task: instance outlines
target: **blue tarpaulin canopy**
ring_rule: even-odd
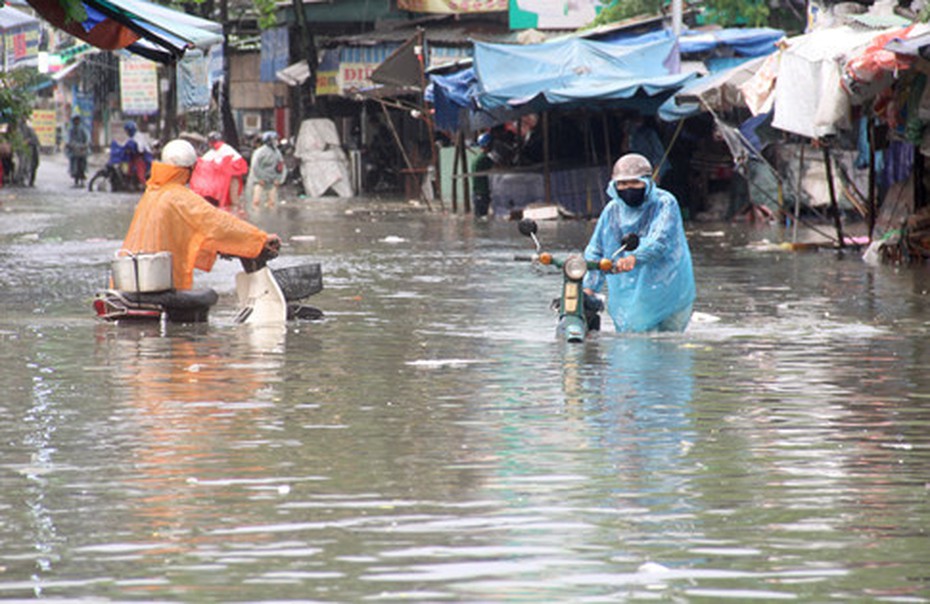
[[[784,30],[770,28],[730,28],[703,32],[702,31],[688,30],[682,33],[680,40],[680,51],[684,54],[694,54],[714,50],[725,47],[733,50],[736,55],[746,57],[757,57],[771,54],[775,49],[775,44],[785,36]]]
[[[684,55],[690,55],[725,50],[738,57],[755,57],[770,54],[774,49],[774,45],[785,36],[784,31],[772,28],[725,28],[714,30],[693,30],[687,29],[681,32],[679,39],[679,52]],[[621,30],[613,34],[599,38],[605,42],[616,43],[645,43],[651,41],[672,39],[674,35],[671,30],[664,29],[642,34],[634,34]]]
[[[436,125],[449,131],[458,128],[461,113],[467,112],[472,127],[485,126],[511,118],[515,113],[578,106],[605,106],[638,110],[642,113],[656,113],[660,104],[674,92],[695,79],[694,74],[678,74],[680,54],[694,54],[722,50],[742,58],[768,55],[775,50],[775,43],[785,36],[782,30],[767,28],[734,28],[709,31],[686,30],[680,37],[677,50],[673,33],[667,29],[637,35],[624,32],[594,40],[577,36],[533,45],[512,45],[475,42],[474,67],[449,75],[432,75],[428,99],[436,105]],[[674,119],[671,111],[664,111],[662,118]],[[683,115],[697,113],[692,106]]]
[[[478,108],[491,109],[529,105],[535,110],[596,104],[641,108],[644,98],[670,94],[692,78],[692,74],[672,73],[678,61],[674,40],[668,39],[634,45],[602,42],[578,38],[530,45],[506,45],[475,42],[475,69],[480,89],[474,99]]]

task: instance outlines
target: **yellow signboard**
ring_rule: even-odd
[[[56,142],[56,110],[45,110],[37,109],[32,112],[31,121],[31,125],[37,136],[41,147],[54,147]]]

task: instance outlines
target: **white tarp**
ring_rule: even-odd
[[[848,26],[817,31],[789,39],[786,48],[781,54],[778,75],[775,84],[775,110],[772,125],[778,129],[815,139],[835,133],[839,129],[849,127],[850,109],[850,98],[841,85],[843,68],[847,60],[870,43],[873,38],[883,32],[854,30]]]
[[[322,118],[304,120],[301,125],[296,143],[295,154],[301,161],[301,175],[306,194],[311,197],[321,197],[331,188],[339,197],[352,197],[354,193],[351,182],[348,159],[342,147],[334,122],[329,119]]]

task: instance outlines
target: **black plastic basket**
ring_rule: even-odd
[[[293,301],[308,297],[322,291],[323,287],[321,265],[316,263],[302,265],[278,269],[272,269],[272,273],[287,301]]]

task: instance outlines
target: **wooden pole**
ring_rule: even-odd
[[[545,202],[547,206],[552,203],[551,184],[550,157],[550,143],[549,120],[549,111],[543,112],[543,133],[544,155],[544,180]]]
[[[868,238],[871,243],[876,223],[876,218],[877,206],[876,199],[877,193],[876,188],[876,164],[875,160],[876,156],[874,145],[874,131],[872,119],[868,119],[867,126],[867,135],[869,150],[868,183],[868,191],[867,195],[868,207]]]
[[[602,130],[604,134],[605,155],[605,159],[609,173],[612,167],[612,156],[610,142],[609,122],[606,111],[601,112],[602,124]]]
[[[584,115],[584,142],[587,159],[586,165],[590,166],[594,165],[595,161],[593,157],[593,135],[591,125],[591,116],[585,112]],[[593,216],[593,205],[591,185],[591,178],[587,174],[585,177],[585,202],[586,216]]]
[[[471,201],[470,178],[462,178],[463,184],[463,212],[467,214],[471,212],[472,206]],[[467,147],[464,143],[464,132],[463,135],[463,148],[461,158],[462,175],[468,174],[470,169],[468,158],[468,152]]]
[[[838,240],[838,247],[841,249],[845,247],[844,236],[842,228],[841,218],[834,185],[831,158],[828,146],[825,145],[822,147],[825,166],[831,205],[834,215],[834,219]]]
[[[460,167],[460,156],[463,150],[463,144],[464,134],[460,129],[456,134],[454,156],[452,168],[452,185],[451,196],[452,212],[457,214],[458,204],[458,188],[456,178]]]
[[[411,161],[405,149],[391,117],[385,104],[379,101],[383,111],[385,119],[389,127],[395,141],[401,153],[408,170],[410,174],[416,174]],[[424,201],[431,212],[432,206],[430,200],[422,193],[422,186],[418,186],[417,188],[420,199]]]
[[[425,31],[421,27],[418,31],[418,39],[417,43],[419,47],[417,54],[420,69],[421,99],[423,118],[426,122],[430,147],[430,162],[434,170],[434,183],[433,183],[435,194],[441,205],[442,203],[439,158],[437,151],[435,135],[435,128],[432,115],[425,99],[426,85],[426,62]],[[427,204],[430,210],[433,208],[427,199]],[[426,176],[428,179],[429,173],[427,170]]]
[[[798,225],[802,192],[804,161],[804,156],[806,145],[802,144],[800,148],[799,158],[798,177],[797,187],[794,208],[794,221],[792,227],[792,244],[797,242]]]

